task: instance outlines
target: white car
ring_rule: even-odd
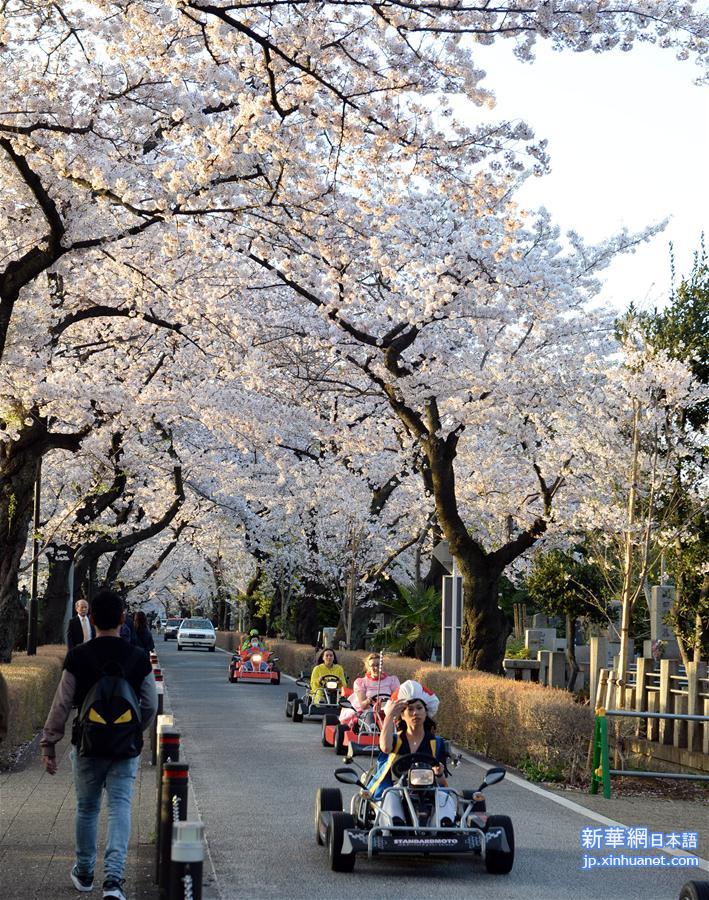
[[[215,630],[212,624],[208,619],[200,618],[185,618],[180,625],[177,634],[177,649],[180,651],[185,648],[194,647],[205,647],[211,652],[215,652],[216,640]]]

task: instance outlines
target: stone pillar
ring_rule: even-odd
[[[549,686],[564,689],[566,686],[566,660],[564,652],[554,651],[550,651],[548,657],[548,680]]]
[[[679,663],[675,660],[661,659],[660,665],[659,713],[674,713],[674,697],[671,692],[673,688],[672,676],[678,674]],[[673,720],[666,720],[660,719],[659,734],[659,742],[663,744],[672,744],[674,731],[673,726]]]
[[[690,662],[687,667],[687,713],[691,715],[703,715],[702,704],[699,696],[700,690],[699,679],[707,679],[707,663],[702,662],[696,663]],[[687,722],[687,749],[691,752],[702,752],[702,723]],[[709,723],[705,723],[704,727],[709,729]]]
[[[589,671],[590,685],[589,694],[590,702],[593,707],[596,704],[600,670],[607,667],[607,648],[608,644],[606,636],[597,636],[590,639],[590,656]]]

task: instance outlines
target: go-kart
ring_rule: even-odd
[[[248,648],[237,653],[233,653],[229,664],[228,679],[230,683],[235,683],[240,681],[265,682],[272,684],[280,684],[280,672],[275,665],[277,657],[272,656],[270,651],[257,648]]]
[[[311,691],[309,677],[306,672],[301,672],[296,684],[307,689],[301,698],[296,692],[289,692],[286,699],[285,714],[295,722],[302,722],[304,718],[317,719],[329,714],[334,716],[339,710],[339,701],[345,686],[337,676],[325,675],[319,681],[319,690],[315,692]],[[319,692],[322,696],[316,701],[316,696]]]
[[[487,816],[483,789],[504,779],[505,770],[499,767],[488,770],[478,790],[457,792],[447,789],[456,799],[455,822],[442,824],[434,768],[440,764],[431,754],[416,753],[400,756],[391,768],[394,784],[383,792],[395,791],[399,794],[405,816],[404,824],[392,824],[382,809],[382,800],[375,800],[365,786],[368,777],[349,767],[335,769],[335,778],[342,783],[354,785],[360,789],[352,798],[349,812],[344,812],[340,788],[320,788],[317,793],[315,807],[315,837],[318,844],[327,846],[330,866],[333,871],[348,872],[353,870],[357,853],[366,853],[369,858],[386,855],[448,855],[469,854],[483,858],[488,873],[506,874],[511,871],[514,860],[514,832],[510,818],[503,815]]]
[[[333,747],[337,755],[345,755],[348,762],[357,754],[372,753],[372,747],[378,748],[379,736],[384,717],[383,706],[390,697],[390,694],[379,694],[370,698],[371,704],[366,710],[357,710],[351,701],[343,697],[339,702],[340,708],[355,710],[357,716],[346,722],[340,722],[339,717],[329,714],[325,715],[322,725],[322,744],[326,747]]]

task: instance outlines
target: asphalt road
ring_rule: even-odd
[[[506,780],[488,790],[488,812],[511,815],[517,844],[514,870],[507,876],[489,876],[480,861],[471,858],[371,860],[358,856],[354,874],[331,873],[325,849],[315,845],[312,808],[317,787],[338,786],[331,773],[339,760],[321,745],[319,722],[292,723],[284,714],[285,695],[294,685],[284,678],[281,685],[227,683],[227,655],[221,652],[191,651],[177,652],[175,641],[156,644],[165,677],[167,699],[182,737],[183,759],[189,763],[193,789],[205,828],[216,879],[214,893],[224,900],[252,897],[297,900],[337,900],[345,896],[372,898],[485,898],[489,900],[586,900],[676,900],[685,881],[707,877],[706,872],[681,868],[599,868],[582,872],[581,829],[598,823]],[[484,770],[477,764],[465,762],[452,774],[451,787],[477,788]],[[341,784],[346,805],[353,789]]]

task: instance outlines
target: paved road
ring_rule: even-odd
[[[279,686],[227,683],[227,655],[197,651],[177,653],[174,641],[156,645],[166,677],[168,699],[180,730],[201,817],[205,824],[216,877],[216,894],[224,900],[252,897],[297,900],[336,900],[347,895],[373,898],[444,898],[483,897],[487,900],[599,900],[675,900],[682,884],[691,878],[709,878],[706,872],[685,869],[610,869],[581,871],[580,828],[599,824],[506,780],[488,790],[488,811],[511,814],[515,827],[517,846],[515,866],[510,876],[488,876],[480,862],[462,858],[443,860],[369,860],[359,857],[353,874],[336,874],[329,870],[324,849],[316,846],[313,834],[313,800],[318,786],[338,786],[331,775],[337,760],[332,750],[321,747],[319,723],[294,724],[284,716],[285,694],[294,687],[286,680]],[[483,770],[474,763],[465,763],[453,773],[452,786],[478,787]],[[341,786],[347,802],[351,789]],[[700,845],[700,855],[706,856],[706,847]]]

